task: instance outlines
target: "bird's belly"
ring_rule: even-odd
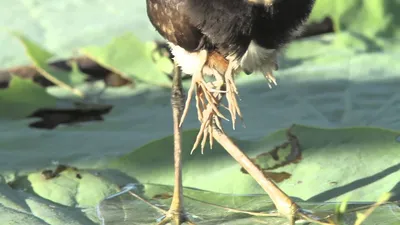
[[[228,60],[218,53],[214,52],[208,52],[206,57],[207,57],[205,64],[200,52],[191,52],[187,51],[181,47],[173,44],[169,43],[174,60],[181,68],[183,73],[192,75],[198,72],[202,69],[202,73],[205,75],[218,75],[216,74],[223,75],[228,67]]]
[[[209,52],[207,56],[207,61],[203,65],[204,59],[201,58],[200,52],[190,52],[179,46],[169,43],[175,61],[180,67],[183,73],[192,75],[201,70],[204,75],[224,75],[230,61],[217,52]],[[277,58],[276,60],[278,50],[274,49],[266,49],[259,46],[252,41],[243,57],[237,58],[233,57],[231,60],[235,65],[234,70],[238,72],[242,70],[246,73],[249,74],[256,72],[261,72],[264,76],[273,73],[273,71],[278,69]]]
[[[182,48],[182,47],[169,43],[171,50],[171,52],[174,57],[174,61],[179,65],[182,70],[183,73],[192,75],[197,72],[199,71],[199,70],[202,66],[202,64],[200,56],[198,52],[189,52]]]

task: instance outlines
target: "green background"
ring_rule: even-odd
[[[34,62],[50,72],[44,65],[45,60],[85,54],[104,66],[139,81],[138,87],[107,88],[101,96],[97,94],[103,85],[99,83],[92,85],[82,83],[82,75],[77,71],[67,74],[53,74],[86,94],[86,101],[115,106],[102,122],[91,122],[59,127],[49,131],[28,128],[28,124],[36,120],[24,118],[40,107],[70,108],[77,97],[60,88],[42,89],[30,81],[13,78],[10,89],[0,91],[0,219],[3,224],[89,224],[100,223],[95,214],[95,206],[111,206],[114,202],[100,201],[105,197],[118,191],[120,186],[134,182],[143,184],[139,192],[148,197],[170,191],[170,186],[173,182],[172,151],[172,120],[169,102],[169,82],[156,65],[151,65],[149,55],[150,43],[144,43],[159,37],[147,20],[144,1],[133,1],[77,0],[63,1],[41,0],[21,0],[12,2],[0,1],[0,25],[5,28],[1,34],[0,66],[6,68]],[[376,200],[382,193],[392,191],[395,195],[392,200],[398,200],[400,191],[400,126],[399,65],[400,53],[399,48],[400,0],[334,0],[318,0],[310,21],[318,21],[326,16],[331,16],[338,32],[305,39],[291,43],[280,58],[281,69],[277,72],[278,86],[271,89],[260,75],[242,76],[237,81],[241,99],[240,104],[247,128],[238,125],[234,132],[228,122],[225,129],[252,158],[267,152],[285,141],[284,130],[297,123],[292,132],[299,138],[304,158],[299,163],[281,167],[271,171],[289,173],[291,177],[277,184],[295,199],[313,202],[305,208],[334,209],[334,205],[318,206],[327,202],[345,200],[366,202]],[[184,185],[204,191],[187,190],[187,196],[195,198],[203,198],[212,203],[247,209],[267,210],[273,208],[266,197],[236,195],[263,194],[260,187],[247,175],[242,173],[238,164],[222,149],[218,146],[202,155],[198,151],[189,155],[199,125],[192,106],[184,125]],[[141,224],[153,222],[157,214],[149,210],[144,204],[125,195],[116,202],[122,209],[104,209],[107,224],[121,224],[122,212],[130,224],[143,219]],[[239,217],[225,211],[210,208],[188,198],[188,212],[202,216],[199,224],[214,224],[218,221],[233,224],[257,223],[250,217]],[[390,204],[374,213],[368,223],[383,222],[390,225],[399,223],[399,207]],[[54,168],[57,163],[77,166],[83,179],[76,178],[76,171],[68,170],[55,179],[45,180],[39,172],[46,168]],[[6,29],[19,32],[36,43],[23,42],[30,51],[27,55],[20,41]],[[259,158],[258,164],[270,168],[271,158]],[[283,224],[279,219],[268,219],[271,224]],[[347,217],[350,225],[354,218],[352,214]],[[168,200],[160,200],[163,204],[168,205]]]

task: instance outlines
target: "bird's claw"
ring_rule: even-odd
[[[230,121],[219,111],[218,106],[219,102],[216,98],[224,91],[217,89],[213,89],[210,83],[206,83],[203,78],[201,74],[196,74],[198,75],[193,76],[191,85],[189,89],[188,94],[183,112],[181,118],[179,126],[182,126],[183,122],[186,117],[193,94],[195,92],[196,105],[198,116],[198,120],[203,123],[203,111],[210,105],[213,111],[218,117],[228,121]]]
[[[163,217],[159,218],[157,222],[158,222],[157,225],[164,225],[168,224],[172,222],[175,224],[173,225],[180,225],[184,223],[188,224],[189,225],[197,225],[193,222],[192,222],[184,212],[178,212],[170,210],[170,211],[167,212]]]
[[[233,129],[235,129],[235,125],[237,116],[239,116],[242,120],[242,115],[238,104],[236,96],[238,95],[238,92],[236,86],[234,82],[233,77],[229,76],[231,77],[225,77],[226,81],[226,86],[227,92],[226,96],[228,103],[228,112],[229,110],[231,116]]]
[[[209,143],[211,150],[213,146],[213,125],[217,126],[220,130],[222,130],[222,126],[219,119],[218,120],[217,116],[210,105],[210,103],[204,111],[203,109],[202,115],[202,119],[200,129],[196,138],[196,140],[191,151],[191,155],[200,143],[201,143],[201,152],[203,155],[204,151],[205,145],[207,141],[207,137],[209,139]]]

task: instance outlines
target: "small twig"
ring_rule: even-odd
[[[151,203],[147,200],[141,197],[135,193],[131,191],[128,192],[128,193],[138,199],[145,203],[151,207],[164,214],[168,213],[167,212],[167,211],[159,207],[158,207]]]
[[[332,222],[333,223],[326,223],[315,219],[309,216],[304,213],[299,213],[300,216],[307,221],[315,223],[322,225],[336,225],[336,224]]]
[[[386,193],[375,203],[369,208],[367,209],[365,213],[359,215],[354,225],[361,225],[372,212],[377,208],[388,201],[390,199],[391,195],[390,193]],[[359,217],[360,216],[362,217]]]

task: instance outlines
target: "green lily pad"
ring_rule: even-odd
[[[27,54],[30,58],[38,71],[47,79],[57,85],[68,90],[77,95],[83,98],[83,93],[77,89],[72,86],[74,82],[79,81],[83,81],[85,75],[79,72],[76,67],[73,66],[72,72],[67,72],[60,70],[55,69],[48,65],[49,60],[55,56],[55,55],[49,52],[40,46],[23,35],[16,32],[12,32],[13,35],[21,41],[25,48]]]
[[[345,196],[350,195],[350,201],[372,201],[376,199],[383,193],[393,190],[400,180],[400,166],[398,156],[400,144],[396,139],[400,136],[400,132],[371,128],[323,129],[300,126],[295,126],[292,133],[298,138],[301,148],[301,160],[269,171],[290,173],[290,178],[283,181],[278,185],[288,194],[302,199],[307,199],[315,201],[340,201]],[[242,171],[240,166],[218,145],[201,156],[199,152],[191,156],[187,150],[184,154],[184,176],[183,185],[221,193],[238,194],[263,193],[263,191],[251,177]],[[172,138],[170,137],[149,144],[110,163],[110,168],[116,169],[136,178],[142,183],[173,184],[173,163]],[[251,157],[257,157],[270,151],[278,144],[285,141],[285,131],[278,131],[259,141],[235,141]],[[195,139],[197,131],[184,132],[183,149],[190,149]],[[264,162],[279,160],[266,156],[255,161],[264,169]]]
[[[7,184],[1,183],[0,186],[0,202],[2,203],[0,213],[0,222],[3,224],[31,224],[40,225],[61,224],[78,225],[82,224],[89,225],[96,224],[85,216],[80,209],[71,207],[66,207],[39,197],[20,190],[12,189]]]
[[[111,4],[107,4],[101,0],[83,1],[79,0],[68,2],[55,2],[52,0],[43,0],[41,1],[29,0],[21,2],[0,2],[0,27],[6,27],[13,30],[21,31],[31,39],[40,44],[61,58],[75,56],[75,51],[81,47],[94,44],[99,45],[105,44],[113,38],[126,32],[131,31],[138,35],[143,40],[150,40],[159,36],[154,31],[146,15],[145,5],[145,1],[127,1],[123,0],[115,1]],[[23,47],[6,32],[0,32],[0,38],[4,51],[0,51],[0,64],[5,68],[16,66],[30,62],[29,58],[25,56]],[[19,20],[15,20],[15,15],[18,15]]]
[[[122,75],[127,78],[132,77],[140,81],[165,87],[171,87],[171,81],[156,65],[152,58],[152,51],[155,46],[150,43],[148,44],[141,41],[130,32],[114,39],[111,43],[104,47],[92,46],[81,49],[82,53],[103,66]]]
[[[348,30],[364,34],[367,37],[379,36],[384,37],[391,37],[399,35],[399,29],[400,25],[399,20],[399,1],[388,1],[372,0],[368,1],[358,0],[353,0],[349,1],[343,0],[332,1],[328,0],[317,0],[311,16],[311,21],[318,21],[327,16],[329,16],[333,18],[336,30],[342,30],[340,31]]]
[[[97,214],[101,205],[107,224],[145,224],[152,222],[161,215],[131,196],[101,200],[127,183],[141,183],[139,194],[168,209],[172,186],[149,185],[145,183],[172,184],[172,129],[170,99],[170,91],[158,86],[169,87],[170,82],[163,72],[170,72],[170,63],[165,60],[157,65],[151,62],[150,53],[154,46],[146,42],[158,36],[146,18],[145,1],[115,1],[112,5],[100,1],[81,1],[55,2],[51,0],[0,3],[1,25],[9,26],[14,30],[23,30],[27,37],[49,49],[37,46],[31,52],[39,63],[43,63],[51,57],[69,55],[78,48],[93,50],[93,58],[105,66],[144,83],[136,88],[107,88],[96,100],[103,104],[112,104],[114,108],[104,121],[59,127],[51,131],[29,129],[25,120],[0,120],[0,224],[102,224]],[[399,182],[398,149],[400,124],[398,119],[399,47],[395,44],[399,33],[397,1],[318,0],[312,16],[313,22],[332,15],[340,33],[310,38],[295,42],[287,48],[281,60],[281,69],[277,74],[278,86],[270,90],[261,76],[242,76],[237,80],[246,127],[232,131],[229,123],[224,123],[226,131],[267,174],[274,174],[281,179],[277,184],[307,209],[333,212],[337,205],[329,202],[349,199],[349,209],[360,205],[354,201],[375,201],[383,192],[394,192],[393,200],[399,200]],[[184,124],[184,185],[206,190],[185,189],[185,208],[203,224],[284,224],[285,220],[278,218],[257,218],[215,207],[210,204],[246,210],[259,210],[263,212],[274,209],[268,198],[246,172],[217,145],[202,156],[197,152],[191,157],[189,153],[199,125],[193,106]],[[37,108],[55,105],[55,98],[50,100],[44,90],[40,93],[28,83],[11,82],[9,99],[13,99],[13,111],[4,111],[4,101],[0,98],[2,118],[23,118]],[[14,39],[6,35],[0,37],[6,48],[0,54],[0,63],[6,67],[28,62]],[[398,201],[378,208],[364,224],[399,224]],[[40,170],[50,167],[55,162],[70,164],[79,168],[80,179],[74,171],[65,171],[52,179],[43,179]],[[295,123],[293,131],[300,143],[301,159],[288,157],[295,150],[291,144],[281,145],[287,141],[285,130]],[[82,77],[69,74],[64,76],[41,65],[45,70],[71,86],[82,83]],[[50,93],[58,98],[77,99],[59,88],[51,88]],[[345,216],[346,224],[353,224],[357,214],[353,212]],[[280,145],[278,156],[268,153]],[[112,43],[105,47],[97,46],[115,38]],[[120,53],[115,47],[133,51]],[[135,36],[127,34],[117,37],[129,31],[134,32]],[[80,88],[85,94],[90,87]]]
[[[23,79],[17,76],[13,76],[9,86],[7,89],[0,89],[0,105],[1,103],[0,118],[2,119],[7,118],[16,119],[25,118],[30,115],[35,111],[40,108],[55,107],[57,99],[55,97],[48,94],[45,89],[36,84],[31,80]]]
[[[271,217],[268,216],[270,211],[274,210],[274,207],[266,195],[229,195],[188,188],[184,188],[184,199],[186,211],[193,221],[201,225],[224,224],[234,225],[245,224],[287,224],[287,218]],[[121,224],[154,224],[163,214],[162,210],[167,209],[171,202],[172,187],[168,186],[156,185],[149,184],[145,185],[137,184],[129,184],[124,190],[131,190],[131,192],[125,191],[104,200],[96,207],[96,211],[103,223],[108,225]],[[378,207],[362,224],[370,225],[385,221],[385,224],[394,225],[400,221],[395,217],[400,214],[400,209],[395,203],[389,203]],[[335,220],[334,213],[338,205],[337,203],[318,203],[304,202],[298,201],[300,206],[314,212],[321,217],[328,217]],[[369,203],[362,204],[352,203],[348,203],[347,210],[342,213],[342,225],[353,225],[358,215],[364,212],[371,207]],[[251,214],[249,213],[257,213],[258,215]]]

